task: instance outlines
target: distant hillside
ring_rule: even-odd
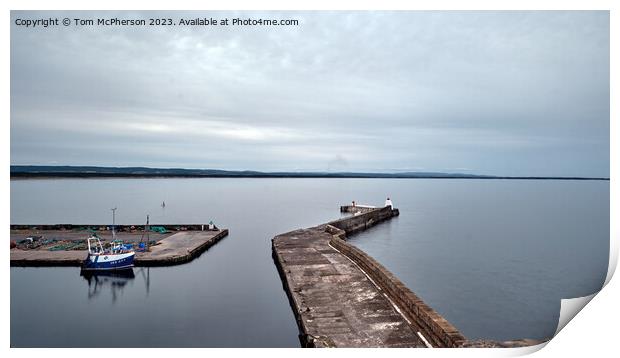
[[[380,173],[348,172],[271,172],[249,171],[231,171],[212,169],[155,168],[139,167],[109,167],[87,166],[47,166],[11,165],[11,178],[28,177],[255,177],[259,178],[272,177],[305,178],[450,178],[473,179],[561,179],[584,180],[610,180],[606,178],[566,177],[521,177],[495,176],[454,173],[426,172]]]

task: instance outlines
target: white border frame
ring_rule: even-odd
[[[610,0],[556,0],[525,0],[519,1],[477,0],[473,1],[455,0],[419,1],[369,0],[349,1],[305,0],[299,1],[267,0],[263,1],[237,0],[217,3],[181,0],[172,2],[158,0],[133,4],[120,0],[83,2],[63,0],[53,2],[37,0],[13,1],[3,1],[5,8],[1,33],[4,46],[2,65],[5,74],[2,88],[3,108],[3,171],[7,179],[10,175],[10,53],[5,50],[10,48],[10,10],[42,10],[65,9],[102,10],[158,9],[163,10],[181,9],[210,10],[408,10],[575,10],[610,10],[610,42],[611,70],[610,95],[612,99],[617,97],[618,73],[617,69],[619,40],[618,36],[619,30],[618,1]],[[610,263],[605,287],[579,315],[570,323],[538,354],[544,356],[603,354],[617,350],[616,343],[617,336],[614,318],[618,317],[619,287],[617,282],[610,281],[617,265],[619,228],[616,222],[610,219]],[[325,350],[254,349],[250,351],[238,349],[181,349],[113,349],[97,352],[87,351],[83,349],[57,349],[44,351],[32,349],[10,349],[10,319],[3,320],[1,340],[7,353],[17,357],[41,354],[63,357],[97,353],[109,355],[167,355],[179,353],[188,356],[243,354],[263,354],[271,356],[310,355],[366,356],[389,353],[389,355],[402,356],[415,354],[409,350],[393,350],[377,352],[373,349],[361,350],[357,349]],[[618,176],[617,154],[618,114],[617,105],[611,99],[610,124],[610,218],[618,217],[618,188],[615,180]],[[546,345],[520,349],[419,350],[414,351],[416,355],[445,355],[474,356],[520,355],[533,352]],[[3,207],[2,223],[6,229],[10,224],[10,181],[5,181],[2,187]],[[5,269],[0,276],[0,286],[9,288],[9,250],[4,253]],[[8,317],[10,313],[9,289],[2,296],[2,304]]]

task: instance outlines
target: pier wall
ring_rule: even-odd
[[[390,207],[384,207],[369,210],[360,214],[354,215],[330,222],[327,224],[344,231],[348,235],[367,229],[383,221],[399,215],[398,209],[393,209]]]
[[[322,271],[324,265],[336,265],[330,270],[338,272],[342,270],[349,272],[358,271],[370,279],[381,296],[395,306],[405,325],[410,327],[403,331],[419,332],[432,347],[463,347],[468,341],[460,332],[444,318],[425,303],[388,270],[371,257],[356,247],[346,242],[346,236],[362,231],[391,218],[399,215],[399,211],[390,207],[385,207],[359,211],[352,211],[356,214],[315,227],[276,236],[273,241],[274,260],[277,265],[299,325],[301,336],[314,342],[311,346],[333,346],[315,343],[340,339],[338,334],[331,334],[332,326],[325,323],[317,327],[313,326],[318,312],[327,311],[322,305],[337,305],[335,301],[327,301],[325,296],[339,294],[346,307],[341,322],[349,322],[353,330],[358,329],[363,332],[362,336],[378,337],[395,334],[384,328],[372,329],[363,326],[364,317],[369,316],[373,309],[362,306],[358,308],[352,303],[365,300],[363,296],[350,298],[346,290],[345,280],[341,278],[335,279],[333,283]],[[422,341],[416,342],[417,337],[413,337],[402,334],[397,346],[423,346]],[[345,340],[336,342],[335,346],[359,347],[364,345],[355,338],[349,337]],[[371,346],[388,347],[393,346],[388,338]],[[338,256],[349,262],[351,267],[343,270],[344,264]],[[349,207],[343,206],[340,212],[351,212]],[[362,285],[363,280],[356,276],[356,285]],[[319,278],[312,277],[312,272],[318,272]],[[337,309],[330,307],[330,312]]]
[[[346,205],[340,207],[340,211],[343,213],[356,213],[358,212],[363,213],[375,210],[377,207],[365,205]]]
[[[330,245],[349,258],[365,272],[384,292],[413,326],[421,332],[434,347],[460,347],[466,342],[466,338],[444,318],[425,303],[394,275],[374,259],[361,250],[343,240],[341,234],[332,229],[329,229],[333,236],[330,241]]]

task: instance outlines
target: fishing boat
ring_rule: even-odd
[[[112,241],[109,248],[104,248],[98,236],[91,235],[87,240],[88,246],[88,251],[87,258],[83,261],[82,270],[88,271],[109,270],[120,270],[129,269],[134,266],[134,262],[135,252],[130,246],[122,244],[119,240]]]
[[[104,248],[99,237],[94,234],[87,238],[88,252],[87,257],[83,262],[82,271],[93,271],[122,270],[129,269],[133,267],[135,252],[130,245],[124,245],[121,240],[116,240],[115,229],[115,212],[117,208],[110,209],[113,213],[112,240],[108,248]]]

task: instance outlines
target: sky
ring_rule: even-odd
[[[609,177],[610,113],[609,13],[605,11],[515,11],[309,12],[113,12],[11,11],[11,165],[82,165],[277,171],[442,172],[497,175]],[[212,18],[297,19],[298,26],[76,26],[18,27],[15,20],[47,18],[94,18],[144,19],[161,17],[174,19]]]

